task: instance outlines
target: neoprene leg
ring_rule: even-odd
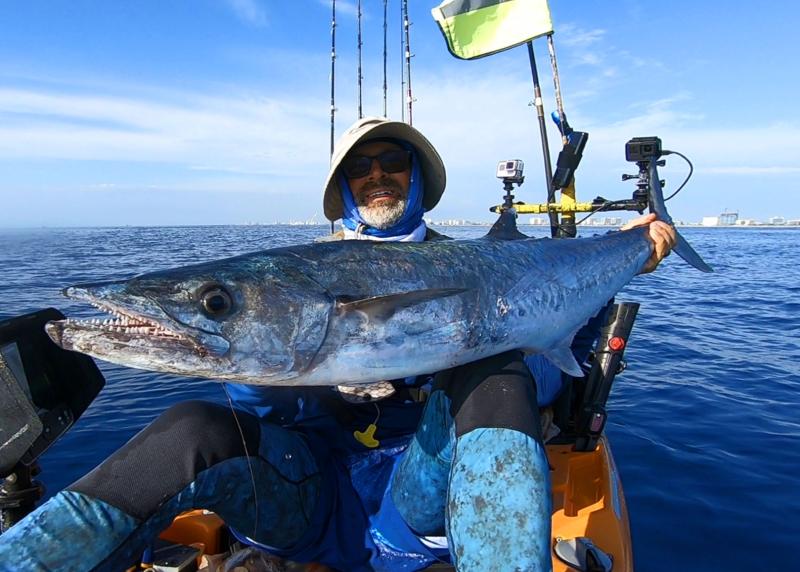
[[[547,571],[551,569],[550,543],[551,507],[548,463],[541,439],[535,384],[518,351],[504,354],[461,367],[455,371],[450,388],[455,425],[456,442],[448,493],[447,516],[447,532],[454,563],[459,572]]]
[[[320,481],[315,461],[299,435],[275,426],[260,424],[255,417],[239,412],[240,432],[230,409],[203,402],[186,402],[169,410],[88,475],[57,495],[0,537],[0,571],[32,570],[119,570],[134,562],[148,543],[180,513],[191,508],[206,508],[219,513],[222,518],[245,534],[274,547],[289,547],[306,531],[317,500]]]
[[[405,521],[416,533],[430,535],[443,531],[447,488],[452,458],[454,435],[454,425],[449,409],[450,401],[442,389],[435,389],[428,398],[420,423],[404,456],[393,476],[391,487],[392,500]]]

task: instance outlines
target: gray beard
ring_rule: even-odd
[[[390,204],[380,205],[371,207],[367,206],[359,206],[358,211],[361,217],[366,223],[369,226],[380,230],[384,230],[389,228],[396,224],[400,219],[405,211],[407,200],[403,199]]]

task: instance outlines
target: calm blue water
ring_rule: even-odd
[[[671,256],[654,275],[638,277],[617,299],[642,302],[628,354],[629,369],[618,378],[611,399],[608,431],[625,489],[631,520],[637,569],[647,571],[704,570],[787,570],[796,567],[795,547],[800,546],[800,340],[800,270],[798,266],[800,231],[779,229],[686,229],[683,233],[718,273],[700,274]],[[60,297],[60,288],[79,282],[125,277],[145,271],[306,241],[325,233],[325,227],[251,227],[127,228],[0,231],[0,318],[54,305],[72,317],[95,315],[93,310]],[[74,428],[42,458],[42,477],[50,495],[84,474],[172,403],[191,398],[225,400],[219,384],[143,372],[101,363],[108,385]],[[462,228],[446,230],[456,237],[479,236],[486,229]]]

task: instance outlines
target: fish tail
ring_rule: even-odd
[[[655,157],[650,163],[649,168],[649,178],[650,182],[649,189],[649,205],[650,211],[656,214],[659,219],[674,226],[673,221],[667,210],[663,196],[663,191],[657,170]],[[713,270],[702,258],[676,229],[676,236],[677,242],[673,249],[682,259],[695,268],[704,272],[713,272]]]

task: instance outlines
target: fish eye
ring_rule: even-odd
[[[221,317],[230,313],[233,308],[233,301],[231,295],[221,286],[215,285],[204,290],[199,297],[203,310],[209,317]]]

